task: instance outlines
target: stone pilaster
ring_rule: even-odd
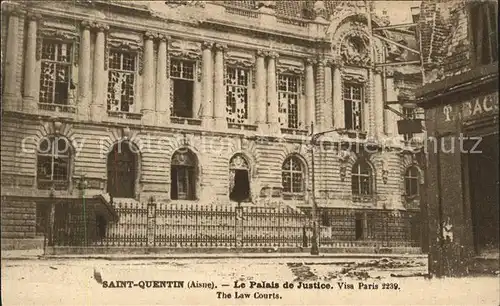
[[[101,121],[104,116],[105,116],[107,108],[106,94],[107,74],[105,70],[105,34],[109,27],[103,24],[94,24],[97,33],[95,42],[94,51],[93,78],[93,90],[91,112],[91,119],[94,121]]]
[[[88,21],[83,21],[81,25],[82,29],[82,33],[80,47],[79,64],[78,68],[79,74],[79,92],[78,113],[81,118],[85,120],[88,120],[90,116],[90,99],[92,94],[90,85],[91,75],[90,66],[91,68],[91,37],[90,33],[91,27],[91,23]]]
[[[260,132],[264,132],[266,127],[267,119],[267,97],[266,82],[265,59],[265,52],[262,50],[258,50],[256,60],[256,75],[255,79],[256,83],[256,105],[257,111],[256,122],[258,126]]]
[[[325,106],[325,65],[326,63],[324,59],[320,58],[317,62],[315,90],[315,111],[316,131],[321,131],[325,130],[325,116],[324,112]]]
[[[224,129],[227,127],[226,118],[226,95],[224,83],[224,53],[228,46],[221,44],[216,44],[215,49],[214,80],[214,125],[215,129]]]
[[[372,111],[374,120],[374,136],[378,139],[384,136],[384,114],[383,85],[382,74],[380,70],[376,70],[374,74],[374,82],[373,87],[374,95]]]
[[[19,30],[19,17],[21,13],[14,7],[9,6],[5,8],[8,10],[8,28],[6,46],[6,52],[4,74],[5,72],[2,104],[4,110],[11,111],[19,110],[20,106],[21,96],[19,89],[17,87],[18,65],[17,61],[19,49],[23,46],[19,46],[18,34]]]
[[[280,126],[278,121],[279,115],[279,110],[277,90],[276,69],[276,61],[279,55],[275,52],[269,52],[268,55],[267,80],[267,100],[268,108],[267,106],[268,116],[269,132],[272,134],[276,134],[280,133]]]
[[[213,118],[213,111],[214,107],[213,102],[214,95],[213,90],[213,64],[212,53],[213,43],[209,42],[204,42],[202,45],[202,125],[206,128],[210,126]]]
[[[25,61],[24,86],[24,92],[23,111],[30,112],[36,110],[39,97],[39,89],[38,82],[39,74],[35,73],[37,62],[36,56],[37,42],[37,33],[38,23],[41,18],[41,15],[31,14],[31,13],[27,15],[28,29],[26,37]]]
[[[194,72],[195,78],[193,85],[193,117],[196,118],[201,118],[202,116],[202,92],[201,75],[197,72],[199,72],[199,65],[197,62],[195,69],[196,71]]]
[[[146,125],[153,125],[155,120],[154,119],[155,111],[154,113],[155,105],[155,78],[154,55],[154,39],[158,36],[151,32],[147,32],[144,36],[143,80],[142,107],[141,111],[142,115],[142,123]]]
[[[312,121],[315,124],[315,98],[314,71],[314,67],[315,59],[306,59],[305,68],[305,88],[306,104],[305,125],[309,130]]]
[[[345,128],[345,114],[343,96],[343,86],[341,69],[340,62],[334,62],[333,69],[333,109],[334,127],[337,129],[341,129]]]
[[[325,100],[323,112],[325,120],[324,121],[324,129],[334,129],[333,122],[333,116],[332,97],[333,93],[332,88],[332,65],[331,61],[327,61],[326,64],[324,74],[325,74],[324,78],[325,90]]]
[[[170,120],[170,112],[169,97],[170,85],[167,81],[167,42],[168,38],[164,35],[160,34],[158,37],[158,54],[157,59],[156,82],[156,107],[157,125],[161,126],[165,126],[169,124]]]

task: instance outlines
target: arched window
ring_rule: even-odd
[[[416,166],[411,166],[406,169],[404,180],[405,182],[405,195],[408,196],[415,196],[419,194],[419,172]]]
[[[357,195],[371,195],[373,192],[373,186],[372,184],[373,180],[372,175],[372,171],[370,165],[365,161],[359,161],[353,165],[352,172],[352,194]]]
[[[284,162],[282,166],[282,180],[283,192],[288,193],[304,193],[304,173],[303,164],[299,158],[295,156],[292,156],[287,158]]]
[[[232,201],[241,202],[245,202],[250,200],[250,176],[249,165],[246,159],[242,155],[238,154],[231,158],[229,166],[230,172],[230,185],[229,196]]]
[[[57,136],[50,136],[42,139],[39,144],[37,150],[37,185],[39,189],[49,189],[53,188],[57,190],[62,190],[67,189],[69,185],[71,154],[72,150],[70,142],[65,137]]]
[[[128,142],[120,142],[114,146],[108,156],[107,167],[108,171],[107,182],[107,192],[114,197],[119,198],[135,198],[135,189],[137,170],[137,161],[136,154],[132,151],[131,146],[132,144]]]
[[[187,200],[195,200],[196,198],[197,165],[197,160],[195,155],[189,150],[183,149],[175,152],[172,157],[171,166],[171,199],[176,200],[180,199]]]

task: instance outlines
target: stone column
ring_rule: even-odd
[[[142,107],[141,111],[142,115],[142,123],[146,125],[153,125],[154,121],[155,111],[154,113],[155,105],[155,78],[154,55],[154,44],[155,34],[150,32],[146,32],[144,36],[143,80]]]
[[[79,62],[78,66],[79,76],[79,95],[78,112],[84,120],[88,120],[90,115],[90,100],[91,92],[90,81],[91,73],[90,69],[91,65],[91,42],[90,33],[91,23],[88,21],[83,21],[81,25],[82,27],[82,33],[80,47]]]
[[[169,85],[167,82],[167,36],[160,34],[159,37],[157,65],[156,76],[156,107],[157,125],[162,126],[168,125],[170,120],[170,115],[169,94],[168,96],[169,89]]]
[[[323,114],[324,112],[324,129],[333,129],[334,125],[333,124],[333,118],[332,95],[333,94],[332,87],[332,74],[331,61],[327,61],[325,68],[324,76],[325,88],[325,100]]]
[[[255,78],[256,84],[256,103],[255,107],[257,108],[256,113],[256,124],[258,125],[259,131],[264,132],[266,127],[267,119],[267,99],[266,82],[265,59],[265,54],[263,50],[257,50],[256,67],[256,74]]]
[[[337,62],[333,67],[333,107],[334,127],[337,129],[341,129],[345,128],[345,122],[343,94],[343,90],[342,77],[340,68],[340,64]]]
[[[42,16],[31,14],[27,15],[28,26],[25,54],[24,93],[23,110],[28,112],[36,110],[39,95],[38,93],[39,87],[37,85],[40,75],[34,72],[36,71],[37,51],[37,33],[38,21]]]
[[[213,89],[213,64],[212,51],[213,44],[210,42],[204,42],[202,45],[202,98],[202,124],[204,128],[210,127],[213,117],[213,96],[214,98]]]
[[[313,65],[315,61],[312,59],[307,59],[305,69],[305,87],[306,105],[305,128],[310,129],[312,121],[315,124],[315,99],[314,76],[314,70]],[[317,131],[317,127],[315,130]]]
[[[373,112],[374,124],[375,129],[373,133],[376,138],[379,139],[384,136],[384,104],[383,85],[382,74],[379,68],[378,70],[374,71],[374,99],[374,103],[372,108]]]
[[[279,55],[275,52],[269,52],[268,56],[267,79],[267,99],[268,109],[267,107],[268,116],[269,132],[272,134],[280,134],[280,126],[278,121],[279,115],[279,109],[277,92],[276,69],[276,60]]]
[[[217,129],[224,129],[227,127],[226,120],[226,96],[224,80],[225,71],[224,70],[224,52],[227,47],[222,44],[215,44],[215,49],[214,80],[214,127]]]
[[[324,112],[325,96],[325,64],[326,64],[324,59],[320,58],[317,62],[316,78],[315,91],[315,118],[316,124],[315,131],[321,131],[325,130],[325,116]]]
[[[106,25],[100,24],[96,24],[95,26],[97,30],[96,39],[94,49],[93,79],[93,90],[91,112],[91,117],[93,121],[101,121],[105,114],[107,109],[106,104],[107,103],[106,98],[107,71],[105,69],[105,32],[110,28]]]
[[[19,28],[19,18],[20,12],[16,10],[16,8],[7,7],[9,11],[9,16],[7,37],[6,44],[6,52],[4,74],[5,72],[2,105],[3,103],[3,109],[9,111],[14,111],[20,109],[18,104],[21,99],[20,90],[17,86],[18,80],[18,73],[17,69],[18,65],[17,61],[18,53],[20,49],[18,36]]]
[[[201,118],[202,116],[201,102],[202,100],[202,92],[201,75],[199,72],[199,61],[197,61],[194,73],[195,78],[193,86],[193,118]]]

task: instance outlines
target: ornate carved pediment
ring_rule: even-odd
[[[365,75],[359,74],[345,73],[343,76],[343,80],[347,82],[366,83],[367,81],[367,79]]]
[[[201,43],[197,42],[193,42],[180,40],[170,40],[169,45],[169,55],[175,57],[187,58],[188,59],[197,60],[201,59]]]
[[[348,65],[359,66],[366,66],[370,65],[371,61],[370,48],[369,40],[365,33],[359,31],[355,31],[349,33],[345,35],[342,41],[340,49],[340,54],[344,63]]]

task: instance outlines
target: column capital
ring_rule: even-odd
[[[18,17],[23,15],[23,13],[18,5],[11,3],[7,3],[3,5],[2,6],[2,11],[6,13],[7,15],[12,16],[16,16]]]
[[[201,45],[202,50],[208,49],[212,49],[214,47],[214,43],[210,41],[203,41]]]
[[[266,51],[262,49],[258,49],[256,52],[256,55],[259,57],[265,57],[267,53]]]
[[[326,58],[322,57],[318,57],[316,60],[317,64],[320,66],[326,66],[328,64],[328,60]]]
[[[154,40],[154,39],[158,38],[158,33],[152,32],[150,31],[146,31],[144,34],[144,39],[147,40]]]
[[[312,66],[313,65],[317,63],[318,62],[317,58],[311,57],[305,59],[305,64],[308,65]]]
[[[216,49],[214,50],[220,51],[224,51],[228,48],[226,44],[219,43],[215,43],[214,48]]]
[[[90,30],[93,26],[93,22],[89,20],[82,20],[81,23],[81,27],[84,29],[88,29]]]
[[[337,57],[336,57],[331,60],[332,64],[332,66],[339,67],[337,68],[342,68],[343,66],[343,62],[341,58]]]
[[[28,11],[26,15],[26,18],[30,21],[37,21],[37,22],[41,20],[42,19],[42,15],[39,13]]]
[[[373,69],[374,73],[381,74],[383,70],[383,69],[384,68],[375,66]]]
[[[267,57],[272,58],[270,59],[275,59],[279,58],[279,53],[278,53],[274,51],[268,51],[267,53]]]
[[[162,33],[158,33],[157,39],[161,42],[165,42],[171,39],[172,38],[168,35]]]
[[[103,23],[93,22],[91,27],[99,32],[105,32],[109,30],[109,25]]]

